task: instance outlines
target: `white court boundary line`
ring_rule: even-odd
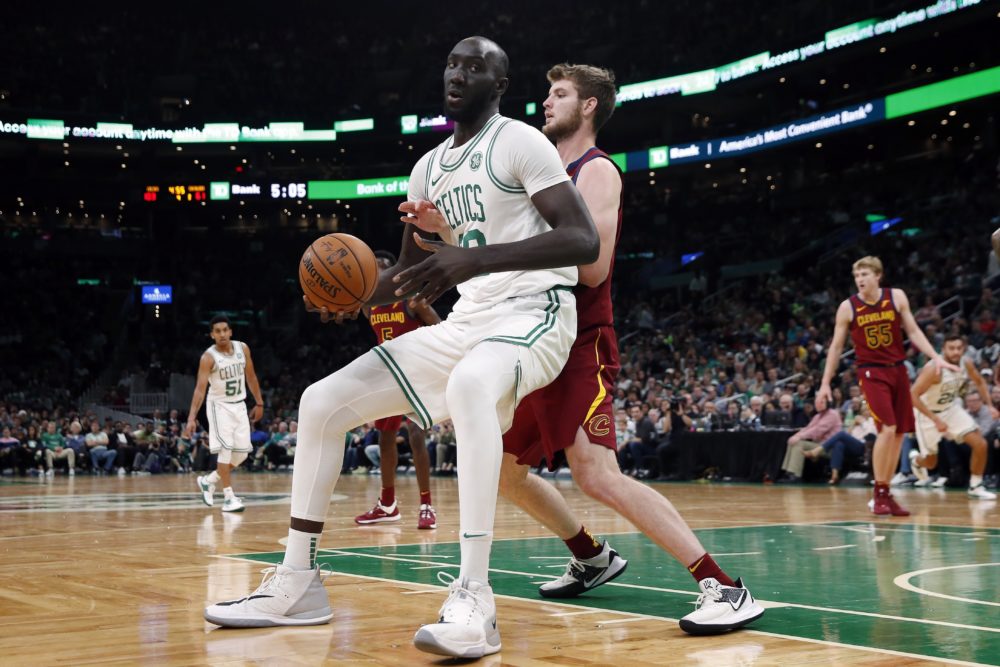
[[[788,607],[828,613],[876,618],[986,632],[1000,634],[1000,628],[995,628],[957,623],[948,621],[883,614],[878,613],[825,607],[796,603],[758,599],[758,601],[767,607]],[[458,568],[460,564],[454,563],[431,564],[424,560],[408,559],[404,557],[386,557],[376,554],[359,554],[351,551],[331,549],[320,549],[319,551],[331,556],[351,556],[419,565],[426,570],[434,567],[449,568]],[[612,581],[603,585],[611,587],[633,589],[695,596],[699,593],[686,590],[622,583]],[[535,578],[547,576],[543,574],[500,569],[490,567],[490,572]],[[400,580],[385,579],[399,583],[412,583]],[[507,596],[516,599],[527,599],[511,596]],[[250,560],[231,557],[236,560]],[[648,616],[652,618],[662,618],[657,616]],[[578,604],[573,607],[579,608]]]
[[[743,627],[739,632],[803,642],[844,649],[851,649],[881,654],[970,667],[984,667],[984,663],[979,663],[899,651],[870,646],[849,644],[824,640],[801,637]],[[335,573],[339,576],[351,577],[395,584],[403,583],[412,586],[418,586],[431,591],[439,590],[443,593],[445,588],[438,585],[407,582],[375,576],[340,573]],[[638,620],[677,622],[678,619],[588,606],[590,610],[634,617]],[[547,605],[574,609],[578,609],[578,605],[556,602],[552,600],[540,600],[497,594],[494,597],[541,606]],[[214,557],[235,560],[246,563],[248,559],[229,556],[216,556]],[[613,581],[604,585],[614,585]]]
[[[915,593],[923,595],[967,603],[994,606],[1000,607],[1000,602],[993,602],[949,595],[927,590],[916,586],[908,582],[911,578],[925,574],[949,570],[962,569],[978,567],[1000,566],[1000,562],[994,562],[937,567],[925,569],[902,574],[896,577],[893,582],[896,586]]]

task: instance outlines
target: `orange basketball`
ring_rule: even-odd
[[[304,293],[312,304],[317,307],[325,306],[331,311],[354,311],[370,298],[376,288],[378,277],[378,266],[373,251],[361,240],[348,234],[334,233],[323,236],[311,243],[302,256],[299,268],[299,280]]]

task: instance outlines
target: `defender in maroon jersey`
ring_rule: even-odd
[[[865,256],[853,264],[853,275],[858,292],[842,302],[837,311],[834,335],[828,353],[821,386],[817,395],[832,399],[830,383],[838,367],[846,336],[850,333],[855,352],[859,383],[879,430],[873,451],[874,497],[870,506],[876,515],[908,516],[909,512],[895,501],[889,491],[889,481],[895,471],[904,434],[914,431],[915,423],[908,376],[903,364],[906,355],[903,345],[903,334],[939,368],[957,369],[943,360],[920,329],[913,316],[905,293],[899,289],[881,288],[880,283],[883,272],[882,261],[877,257]]]
[[[562,538],[573,555],[562,577],[539,587],[543,597],[573,597],[609,581],[623,573],[627,564],[607,543],[595,541],[555,488],[528,470],[545,458],[550,465],[556,453],[564,450],[577,484],[583,491],[628,519],[666,552],[686,566],[703,592],[695,609],[680,620],[681,629],[692,634],[708,634],[740,628],[765,613],[739,579],[733,581],[719,567],[666,497],[622,473],[617,462],[612,395],[620,363],[613,319],[611,288],[615,249],[621,232],[623,191],[621,173],[606,153],[595,147],[597,132],[613,113],[615,94],[613,74],[593,66],[562,64],[549,69],[550,91],[544,103],[545,121],[543,131],[555,144],[597,227],[602,245],[597,263],[579,267],[579,283],[574,290],[577,306],[578,334],[567,363],[555,381],[525,398],[515,413],[513,426],[504,436],[504,456],[500,485],[501,493]]]
[[[380,470],[382,486],[380,495],[372,509],[356,517],[356,523],[363,525],[398,521],[401,517],[395,498],[395,475],[398,462],[397,438],[400,434],[403,420],[402,415],[376,420],[373,427],[379,431]],[[423,301],[400,301],[389,305],[366,307],[363,310],[377,338],[377,345],[399,337],[422,326],[436,324],[441,321],[435,310]],[[436,513],[431,503],[429,459],[424,430],[408,419],[406,429],[420,492],[420,502],[418,514],[418,529],[436,529]],[[381,271],[395,264],[395,257],[387,251],[377,251],[376,256]]]

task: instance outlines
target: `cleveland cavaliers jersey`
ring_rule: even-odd
[[[234,340],[230,342],[234,348],[232,354],[226,354],[217,349],[215,345],[210,346],[206,351],[212,356],[214,364],[209,376],[207,399],[225,402],[236,402],[246,400],[246,387],[245,378],[246,360],[242,343]]]
[[[454,136],[420,158],[410,174],[408,200],[430,200],[447,220],[450,230],[442,235],[444,242],[465,247],[473,247],[524,240],[551,230],[531,201],[531,196],[544,189],[569,180],[556,150],[540,131],[520,122],[497,114],[490,118],[476,135],[460,146],[454,147]],[[473,277],[457,287],[461,297],[452,311],[460,314],[480,311],[509,298],[537,294],[556,286],[574,286],[578,278],[577,268],[573,266],[553,269],[500,272]]]
[[[392,304],[371,307],[368,318],[371,326],[376,335],[379,346],[384,342],[398,337],[422,326],[423,322],[410,314],[404,301],[400,301]]]
[[[920,398],[928,408],[934,412],[941,412],[957,404],[961,405],[961,399],[964,395],[970,381],[964,360],[959,363],[960,371],[956,372],[946,368],[942,368],[940,382],[932,385]]]
[[[853,312],[850,328],[850,334],[854,346],[857,365],[890,366],[898,364],[905,360],[906,355],[903,343],[902,318],[893,301],[891,289],[882,287],[878,300],[873,303],[867,303],[856,293],[849,298]]]
[[[607,277],[599,286],[590,287],[581,283],[574,289],[577,306],[578,331],[582,332],[597,326],[613,326],[613,310],[611,298],[611,280],[614,268],[615,252],[612,251]],[[575,185],[583,165],[595,159],[610,159],[608,155],[596,147],[591,147],[579,158],[565,167]],[[614,242],[616,248],[620,236],[623,210],[622,205],[624,188],[619,201],[616,233]],[[620,169],[615,165],[620,177]]]

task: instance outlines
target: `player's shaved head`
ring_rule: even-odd
[[[479,53],[490,65],[498,79],[507,76],[509,68],[509,59],[503,48],[499,46],[496,42],[486,37],[480,36],[471,36],[460,41],[452,51],[455,52],[459,47],[464,45],[476,49]]]

